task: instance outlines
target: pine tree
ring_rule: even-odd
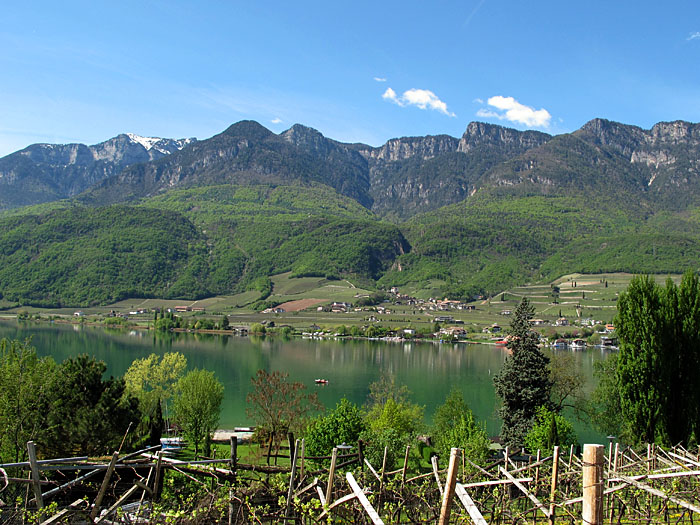
[[[534,316],[534,307],[524,298],[515,310],[510,326],[508,347],[513,354],[506,359],[500,372],[494,379],[496,394],[503,400],[499,413],[503,423],[500,437],[506,445],[519,447],[523,446],[525,437],[533,424],[537,409],[543,406],[548,406],[552,383],[548,367],[549,359],[538,349],[538,335],[530,328],[529,320]]]

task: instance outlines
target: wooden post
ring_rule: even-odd
[[[558,474],[559,456],[560,450],[559,446],[554,446],[553,453],[552,477],[551,484],[550,496],[549,519],[549,524],[554,525],[555,521],[555,502],[556,490],[558,479]]]
[[[584,444],[583,467],[583,506],[582,515],[583,523],[587,525],[602,525],[603,521],[603,479],[604,449],[603,445]]]
[[[431,462],[433,469],[433,473],[441,495],[442,496],[444,492],[442,485],[440,481],[438,463],[438,458],[435,454],[431,458]]]
[[[300,483],[304,478],[304,474],[305,452],[305,438],[301,438],[301,446],[300,473]]]
[[[27,447],[31,472],[33,490],[35,495],[37,508],[43,508],[43,499],[42,495],[38,465],[37,461],[35,443],[32,441],[27,441]]]
[[[290,452],[292,456],[291,461],[291,469],[289,487],[288,491],[286,508],[285,513],[285,518],[284,523],[287,524],[290,512],[292,506],[292,502],[294,493],[294,485],[296,469],[296,464],[297,454],[299,446],[299,440],[297,440],[294,445],[293,452],[290,448]],[[328,498],[325,499],[329,502]],[[291,432],[289,436],[292,436]]]
[[[402,486],[404,485],[406,477],[406,473],[408,461],[409,453],[411,446],[407,444],[405,454],[404,463],[402,471]]]
[[[236,476],[237,462],[237,448],[238,440],[236,436],[230,436],[230,469],[233,475]]]
[[[510,447],[506,446],[504,452],[504,468],[507,470],[509,470],[509,448]]]
[[[105,474],[102,484],[100,488],[97,496],[92,510],[90,514],[90,518],[93,522],[99,511],[101,503],[107,488],[119,456],[119,453],[115,451],[113,455],[110,463]]]
[[[332,453],[331,463],[329,472],[329,476],[326,490],[325,499],[327,504],[330,504],[331,500],[331,496],[333,484],[333,479],[334,477],[338,451],[337,447],[334,447]]]
[[[440,514],[439,525],[447,525],[449,521],[451,509],[451,505],[455,492],[456,481],[458,469],[458,456],[461,450],[457,448],[452,448],[451,451],[447,475]]]
[[[163,452],[161,451],[157,452],[156,473],[153,488],[153,500],[158,501],[161,492],[162,480],[162,456]]]
[[[536,462],[533,490],[534,493],[537,493],[538,488],[539,484],[539,476],[540,470],[539,465],[541,458],[541,452],[538,448],[536,456]],[[533,509],[533,523],[536,523],[537,519],[537,511]],[[527,472],[529,473],[530,468]]]
[[[573,443],[570,447],[569,461],[568,466],[568,471],[571,471],[573,462],[573,458],[574,446]]]
[[[358,440],[358,459],[360,466],[361,470],[364,471],[364,443],[362,440]]]
[[[388,446],[385,446],[383,457],[382,466],[380,474],[380,484],[378,500],[378,505],[381,506],[383,487],[386,469],[387,456],[388,452]]]

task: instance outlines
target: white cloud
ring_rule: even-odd
[[[692,32],[687,38],[688,41],[693,40],[700,39],[700,32]]]
[[[377,82],[386,82],[387,80],[386,78],[382,77],[374,77],[374,80]]]
[[[456,115],[448,110],[446,102],[441,101],[431,90],[415,89],[410,89],[404,92],[401,96],[397,96],[396,92],[392,88],[388,88],[381,97],[402,107],[411,106],[415,106],[422,110],[429,109],[434,110],[454,118]]]
[[[487,104],[492,108],[482,108],[477,111],[476,115],[483,118],[495,118],[501,120],[505,120],[527,126],[546,128],[549,126],[551,119],[550,113],[544,108],[538,110],[520,103],[512,97],[494,96],[488,99]]]
[[[277,117],[271,120],[272,125],[273,124],[278,124],[283,122],[281,118]]]

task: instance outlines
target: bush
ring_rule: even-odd
[[[329,414],[314,418],[307,427],[305,439],[307,454],[313,456],[320,456],[329,455],[335,446],[342,443],[355,445],[361,433],[366,430],[367,426],[363,419],[359,408],[344,397]]]
[[[266,332],[266,327],[259,323],[254,323],[250,325],[249,329],[250,333],[259,334],[265,334]]]

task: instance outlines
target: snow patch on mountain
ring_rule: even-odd
[[[161,138],[151,137],[145,137],[131,133],[126,133],[127,136],[134,142],[141,144],[146,150],[150,150],[153,146],[162,140]]]

